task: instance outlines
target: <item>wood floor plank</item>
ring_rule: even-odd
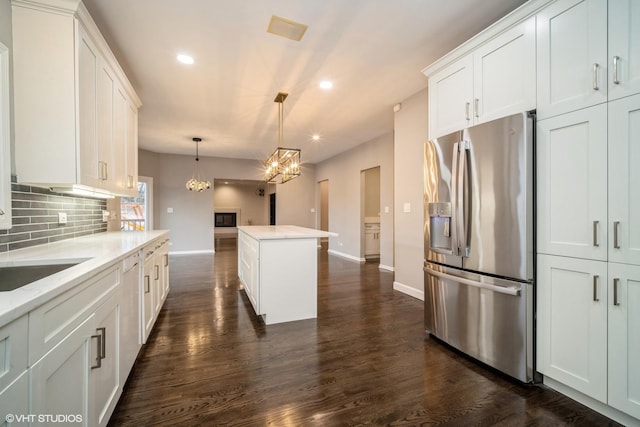
[[[357,264],[319,251],[318,318],[266,326],[257,319],[237,277],[236,239],[217,239],[215,255],[172,256],[170,271],[171,291],[147,345],[143,349],[110,422],[111,426],[190,425],[261,426],[441,425],[446,426],[612,426],[617,424],[584,406],[542,386],[521,384],[477,363],[424,334],[422,302],[393,290],[393,274],[378,270],[377,264]]]

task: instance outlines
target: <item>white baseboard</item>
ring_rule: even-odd
[[[415,288],[409,286],[395,281],[393,283],[393,289],[401,292],[417,299],[424,301],[424,292]]]
[[[331,249],[328,249],[327,253],[344,258],[348,260],[353,261],[360,263],[365,263],[366,260],[364,258],[360,258]]]
[[[395,268],[391,266],[388,266],[383,264],[379,264],[378,268],[381,270],[385,270],[387,271],[394,272],[395,270]]]
[[[211,254],[215,253],[215,249],[210,249],[208,250],[202,250],[182,251],[170,251],[169,254],[172,255],[179,255],[177,256],[184,255],[205,254]]]
[[[557,391],[582,404],[626,426],[640,426],[640,420],[632,417],[614,408],[592,398],[574,389],[544,375],[543,382],[544,385]]]

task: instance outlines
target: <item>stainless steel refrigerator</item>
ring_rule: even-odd
[[[523,382],[530,382],[533,378],[533,290],[534,282],[533,253],[533,143],[534,121],[532,114],[522,113],[468,128],[428,142],[424,146],[425,256],[425,321],[426,331],[465,353]]]

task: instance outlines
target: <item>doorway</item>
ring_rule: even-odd
[[[319,182],[318,181],[319,209],[318,217],[320,222],[317,224],[320,230],[325,231],[329,231],[329,180],[324,180]],[[322,243],[328,242],[328,237],[324,237],[320,239],[321,244]]]
[[[122,197],[120,200],[120,229],[123,231],[142,231],[153,230],[153,177],[147,177],[139,176],[138,181],[138,194],[134,197]]]
[[[380,258],[380,236],[381,232],[380,221],[380,167],[379,166],[361,171],[361,183],[362,195],[361,204],[362,208],[361,227],[361,247],[365,260],[376,260]]]
[[[276,193],[270,193],[269,200],[269,224],[272,225],[276,225]]]

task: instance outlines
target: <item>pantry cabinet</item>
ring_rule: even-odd
[[[133,168],[127,164],[127,152],[137,151],[137,121],[130,118],[132,108],[136,113],[141,103],[83,4],[79,3],[76,9],[52,9],[37,3],[14,0],[12,9],[14,53],[14,74],[16,170],[18,181],[27,184],[50,187],[66,191],[76,188],[120,195],[135,195]]]
[[[607,0],[558,0],[541,11],[537,16],[537,112],[540,119],[606,102],[607,96]]]
[[[608,184],[609,228],[609,261],[640,265],[640,167],[640,101],[640,94],[613,101],[608,103]]]
[[[501,117],[535,108],[535,20],[531,17],[488,41],[473,52],[446,66],[429,77],[429,134],[432,139],[475,124],[483,123]]]
[[[609,100],[616,99],[626,96],[640,93],[640,3],[636,0],[609,0],[608,5],[608,53],[610,70],[609,75]]]
[[[537,258],[538,265],[537,308],[537,365],[538,371],[598,400],[607,403],[607,263],[574,258],[543,255],[539,254]]]
[[[640,420],[640,366],[638,362],[640,358],[640,266],[609,263],[608,328],[608,373],[609,379],[608,398],[610,405]]]
[[[597,106],[538,121],[537,128],[537,253],[559,255],[606,261],[607,257],[608,221],[607,208],[607,109],[606,103]]]

